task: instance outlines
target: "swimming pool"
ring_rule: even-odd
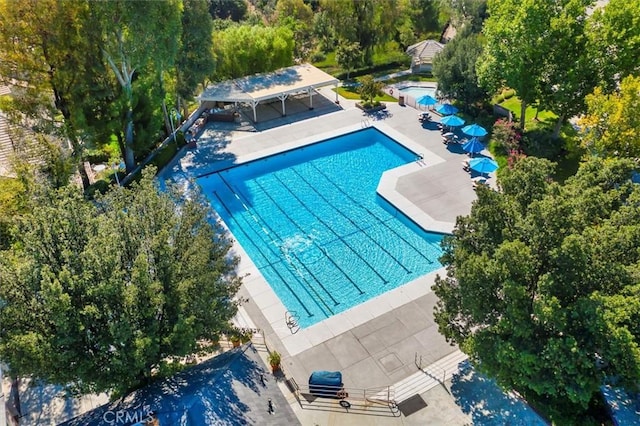
[[[415,161],[416,155],[373,127],[224,170],[198,179],[199,184],[215,209],[290,313],[296,316],[301,327],[307,327],[439,268],[441,234],[424,232],[375,193],[383,171]]]
[[[402,94],[412,96],[415,100],[425,95],[429,95],[436,98],[436,87],[413,86],[410,86],[399,89]]]

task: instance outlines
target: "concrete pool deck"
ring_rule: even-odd
[[[446,359],[457,359],[458,349],[449,345],[439,333],[433,319],[433,308],[437,300],[430,288],[437,273],[444,274],[443,268],[313,326],[293,333],[285,321],[286,309],[238,244],[233,248],[242,258],[238,271],[240,275],[248,274],[238,295],[249,300],[242,308],[252,323],[261,330],[270,348],[282,353],[284,372],[303,386],[313,370],[338,370],[342,372],[345,387],[368,389],[409,383],[416,373],[415,356],[421,356],[425,366]],[[159,177],[187,184],[186,178],[196,177],[238,164],[365,127],[374,126],[422,155],[423,159],[385,173],[378,186],[379,193],[425,229],[440,232],[451,232],[457,216],[468,214],[475,195],[469,174],[462,169],[461,161],[467,158],[458,146],[445,146],[434,123],[419,123],[416,109],[389,103],[385,113],[371,117],[365,115],[350,101],[340,99],[341,110],[332,101],[336,95],[329,89],[323,89],[324,101],[314,101],[315,110],[299,113],[309,118],[281,117],[282,125],[268,124],[262,132],[258,123],[256,132],[239,131],[212,123],[200,136],[197,150],[183,150],[175,161],[161,173]],[[417,394],[427,391],[432,384],[413,382],[411,391]],[[380,424],[396,424],[402,417],[384,418]],[[326,417],[321,424],[332,424]]]

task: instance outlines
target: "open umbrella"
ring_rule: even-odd
[[[484,144],[477,138],[474,137],[467,142],[462,146],[463,150],[469,153],[477,153],[483,151],[485,148]]]
[[[481,137],[487,135],[487,131],[481,126],[477,124],[473,124],[471,125],[465,126],[462,130],[466,135],[474,137]]]
[[[498,169],[499,167],[496,161],[490,158],[486,157],[480,157],[469,160],[469,167],[473,170],[481,174],[490,173]]]
[[[458,112],[458,109],[454,106],[450,104],[446,103],[442,104],[437,107],[436,106],[436,111],[440,114],[445,115],[449,115],[454,114]]]
[[[428,106],[434,105],[438,102],[437,101],[436,99],[429,95],[425,95],[420,97],[416,100],[416,104]]]
[[[464,119],[454,115],[447,115],[440,120],[441,124],[452,127],[462,126],[465,122]]]

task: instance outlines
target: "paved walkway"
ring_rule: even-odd
[[[238,131],[213,124],[202,133],[196,150],[185,151],[159,176],[189,186],[189,177],[197,177],[241,163],[363,127],[373,125],[407,144],[424,156],[424,160],[407,165],[382,179],[377,190],[424,228],[450,233],[457,216],[468,214],[475,196],[469,174],[462,170],[461,162],[466,156],[455,148],[443,144],[435,123],[419,123],[415,109],[390,103],[385,114],[368,117],[351,102],[341,98],[339,107],[334,103],[335,93],[324,88],[314,100],[314,110],[280,118],[266,124],[266,130],[260,131],[260,123],[254,127],[255,132]],[[430,290],[435,274],[427,276],[350,310],[340,317],[327,320],[292,335],[285,323],[285,308],[240,246],[235,248],[242,258],[239,268],[239,274],[249,273],[239,294],[250,301],[243,308],[254,324],[262,330],[269,345],[283,354],[283,369],[288,376],[303,385],[313,370],[341,370],[345,386],[352,388],[370,388],[383,387],[402,382],[416,372],[415,358],[422,355],[424,366],[441,360],[456,351],[438,332],[432,316],[436,298]],[[347,419],[343,418],[344,408],[337,413],[325,407],[317,411],[314,405],[301,404],[286,390],[286,395],[304,424],[362,424],[364,414],[368,424],[412,424],[406,418],[363,411]],[[452,416],[460,415],[459,409],[452,403]]]

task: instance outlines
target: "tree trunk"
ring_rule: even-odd
[[[165,127],[168,135],[172,135],[174,131],[173,122],[172,124],[172,119],[169,115],[167,107],[165,102],[163,98],[162,104],[163,118],[165,123]]]
[[[557,140],[559,137],[562,126],[564,123],[565,119],[565,115],[561,114],[558,118],[557,122],[556,122],[552,136],[552,139]]]
[[[78,158],[77,164],[78,170],[78,172],[81,178],[83,189],[84,190],[88,189],[90,185],[90,181],[85,167],[83,158]]]
[[[134,170],[135,166],[135,160],[133,147],[134,139],[134,133],[133,112],[130,107],[127,112],[126,126],[125,129],[124,152],[124,158],[126,169],[127,175]]]
[[[523,131],[525,130],[525,126],[526,112],[527,104],[525,100],[523,98],[521,101],[520,121],[520,126]]]

